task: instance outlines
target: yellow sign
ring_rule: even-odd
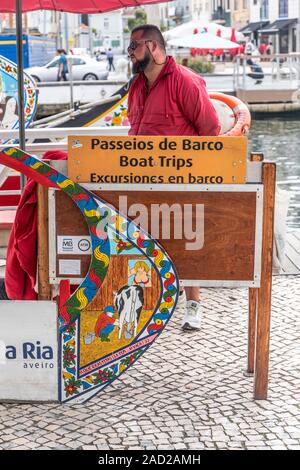
[[[151,136],[130,136],[126,137],[112,136],[68,136],[68,174],[71,179],[78,182],[106,184],[220,184],[245,183],[247,154],[247,137],[227,137]]]

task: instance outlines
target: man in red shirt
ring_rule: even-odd
[[[178,135],[195,136],[218,135],[220,131],[220,126],[216,112],[207,94],[205,82],[200,76],[191,70],[176,63],[173,57],[167,56],[163,37],[159,29],[153,25],[142,25],[132,30],[128,53],[132,63],[133,74],[139,74],[130,87],[128,101],[128,116],[131,127],[128,135]],[[183,329],[199,329],[201,320],[200,311],[200,302],[199,287],[186,287],[187,307],[182,325]]]

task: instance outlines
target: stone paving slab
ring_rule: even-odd
[[[253,401],[253,378],[245,375],[247,359],[247,289],[202,289],[203,318],[201,331],[183,333],[180,328],[182,317],[182,303],[178,308],[166,329],[158,340],[133,368],[103,392],[84,405],[34,404],[0,404],[0,449],[95,449],[99,450],[156,449],[300,449],[300,277],[282,276],[273,278],[273,295],[269,397],[267,401]]]

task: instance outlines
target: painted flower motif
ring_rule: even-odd
[[[121,360],[121,363],[119,368],[120,372],[130,365],[139,355],[140,353],[140,351],[138,351],[128,356]]]
[[[76,357],[72,351],[70,350],[69,350],[64,353],[64,357],[68,362],[72,362],[75,358]]]
[[[74,353],[73,349],[67,346],[64,346],[63,349],[63,363],[64,367],[68,367],[72,366],[75,362],[76,356]]]
[[[121,116],[123,117],[127,117],[127,109],[125,108],[123,108],[121,112]]]
[[[81,386],[81,382],[80,380],[76,380],[73,378],[72,378],[65,383],[65,389],[66,395],[67,397],[71,395],[78,394]]]
[[[72,394],[76,393],[76,387],[73,386],[75,385],[70,384],[66,386],[65,389],[65,390],[67,394],[67,396],[70,395],[74,395]]]
[[[112,116],[110,115],[108,115],[104,117],[104,121],[107,122],[111,121],[112,120]]]
[[[105,369],[103,370],[99,370],[95,376],[95,384],[103,383],[106,382],[114,377],[115,373],[110,369]]]
[[[10,73],[12,71],[12,67],[9,65],[7,65],[5,69],[7,73]]]
[[[112,120],[112,125],[116,125],[117,126],[122,124],[122,117],[120,115],[116,115],[116,112]]]
[[[129,364],[130,364],[134,361],[136,356],[133,354],[129,357]]]
[[[122,126],[129,126],[130,124],[129,119],[126,117],[127,118],[123,119],[122,124]]]

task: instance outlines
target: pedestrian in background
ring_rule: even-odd
[[[258,64],[254,62],[251,58],[247,58],[247,63],[250,67],[251,73],[247,74],[249,77],[255,79],[255,84],[261,84],[264,78],[264,73],[262,67]]]
[[[62,81],[60,80],[66,81],[67,79],[66,75],[68,72],[68,67],[67,62],[66,51],[63,49],[58,49],[57,51],[60,56],[58,64],[58,70],[57,81]]]
[[[274,48],[272,42],[269,42],[266,47],[266,51],[265,51],[268,56],[273,55],[274,53]],[[269,59],[270,61],[270,58]]]
[[[109,66],[109,69],[107,70],[111,71],[111,70],[115,71],[115,68],[113,62],[114,59],[112,50],[111,49],[110,47],[107,52],[107,58]]]
[[[246,55],[250,55],[253,54],[256,48],[252,40],[250,40],[246,43],[244,51]]]
[[[258,49],[261,56],[262,56],[262,60],[264,60],[265,54],[266,54],[267,44],[266,44],[263,42],[262,42],[259,47]]]

